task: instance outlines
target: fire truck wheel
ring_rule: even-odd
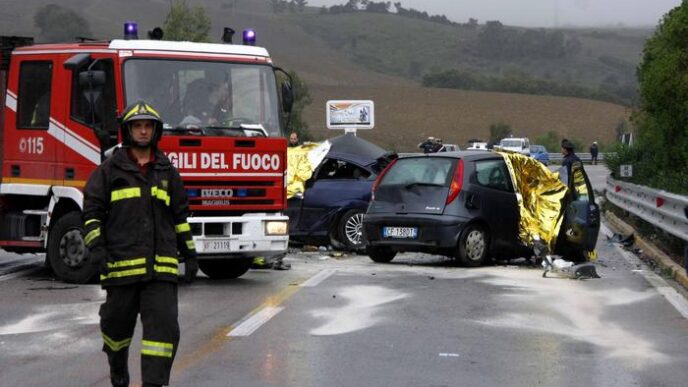
[[[363,235],[363,221],[364,211],[357,209],[351,209],[342,215],[339,221],[338,226],[339,237],[338,240],[344,244],[347,249],[352,250],[362,250],[365,246]]]
[[[71,283],[86,283],[92,280],[97,274],[98,267],[94,265],[89,264],[87,257],[87,249],[84,242],[83,233],[83,225],[80,212],[74,211],[68,213],[57,220],[50,231],[47,252],[47,259],[54,274],[60,280]]]
[[[199,259],[199,269],[211,279],[232,279],[240,277],[248,271],[253,261],[252,258],[245,259]]]

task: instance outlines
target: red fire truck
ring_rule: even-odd
[[[125,39],[106,42],[86,41],[70,44],[34,44],[31,38],[1,37],[0,90],[0,159],[2,174],[0,189],[0,247],[9,252],[46,252],[46,263],[58,279],[70,282],[86,282],[95,275],[83,241],[81,213],[83,198],[82,190],[90,174],[118,143],[118,114],[130,103],[144,99],[156,108],[165,121],[160,147],[180,171],[189,197],[191,214],[188,220],[192,228],[201,270],[211,278],[236,278],[248,271],[253,257],[283,254],[288,246],[288,219],[282,212],[286,206],[286,141],[283,130],[293,102],[293,94],[288,77],[277,77],[282,70],[274,66],[266,49],[255,46],[255,32],[244,30],[244,44],[215,44],[136,39],[134,24],[126,24]]]

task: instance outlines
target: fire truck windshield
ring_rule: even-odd
[[[181,60],[131,58],[124,63],[124,85],[127,105],[138,100],[143,100],[152,104],[158,111],[165,122],[164,126],[165,130],[194,129],[206,129],[234,131],[244,129],[247,135],[266,134],[270,136],[284,136],[280,121],[280,113],[276,81],[273,69],[267,65],[243,64],[220,62]]]

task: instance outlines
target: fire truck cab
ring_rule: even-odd
[[[90,174],[118,143],[118,116],[126,106],[138,100],[145,100],[156,108],[165,122],[160,147],[179,170],[189,197],[191,215],[188,220],[192,228],[201,270],[211,278],[234,278],[246,273],[254,256],[285,254],[288,243],[287,217],[282,214],[286,206],[286,143],[283,128],[293,101],[292,85],[286,80],[280,81],[266,49],[249,45],[217,44],[134,39],[64,44],[34,44],[31,38],[1,37],[2,61],[0,65],[0,160],[2,175],[0,186],[0,247],[11,252],[46,252],[46,263],[59,279],[69,282],[86,282],[93,278],[97,269],[90,264],[82,233],[83,188]]]

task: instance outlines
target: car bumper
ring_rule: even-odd
[[[215,258],[269,256],[278,255],[287,251],[289,238],[288,233],[288,217],[280,214],[249,214],[245,216],[227,217],[191,217],[187,219],[192,229],[196,250],[199,258],[210,259]],[[272,225],[280,225],[283,221],[286,234],[269,234],[268,229],[268,222]]]
[[[422,215],[414,214],[412,218],[402,215],[380,214],[366,214],[363,222],[364,234],[368,244],[372,246],[388,246],[400,251],[423,251],[429,249],[453,249],[457,244],[460,233],[466,222],[464,218],[432,215]],[[384,237],[383,232],[383,227],[416,227],[418,231],[417,237],[412,239]]]

